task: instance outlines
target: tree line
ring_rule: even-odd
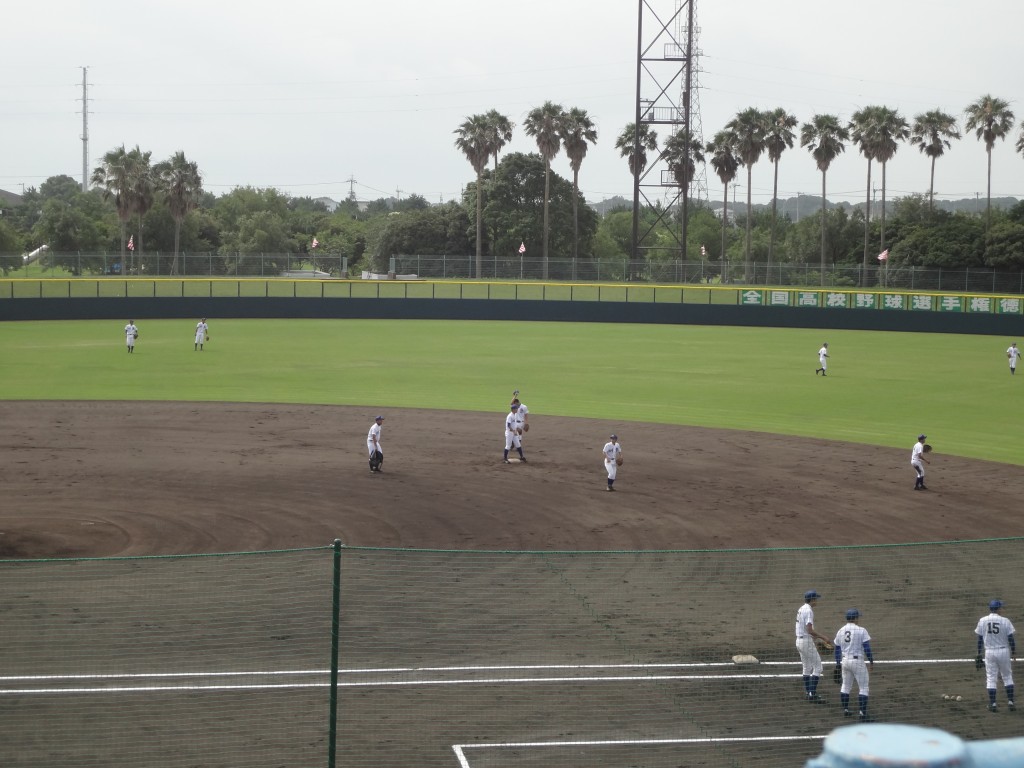
[[[218,197],[203,189],[200,169],[181,152],[154,164],[150,152],[120,146],[106,153],[92,175],[93,188],[85,193],[70,176],[57,176],[26,192],[21,203],[0,214],[0,253],[20,253],[45,242],[54,255],[114,252],[141,260],[154,251],[173,254],[170,273],[179,271],[179,253],[210,253],[212,272],[237,273],[244,254],[308,254],[314,264],[318,253],[347,256],[352,268],[384,269],[393,255],[474,255],[477,276],[484,258],[518,256],[538,261],[546,278],[549,260],[633,259],[632,212],[624,207],[599,217],[579,193],[579,178],[588,147],[598,142],[597,128],[585,110],[547,102],[529,112],[522,129],[537,142],[537,152],[501,155],[516,126],[496,110],[467,117],[454,131],[454,144],[476,172],[460,201],[431,206],[421,195],[360,203],[351,195],[332,212],[319,200],[285,195],[277,190],[240,187]],[[966,107],[963,128],[986,144],[989,182],[984,217],[936,210],[933,199],[936,162],[962,136],[956,117],[937,109],[908,119],[885,106],[865,106],[844,123],[835,115],[819,114],[802,124],[785,110],[743,109],[704,145],[681,130],[660,142],[649,124],[627,124],[614,143],[632,175],[643,176],[654,153],[667,164],[682,193],[688,195],[698,164],[709,163],[724,186],[721,215],[696,200],[689,205],[683,247],[656,232],[644,259],[698,258],[742,264],[748,280],[753,262],[820,263],[822,279],[831,265],[874,264],[875,253],[889,251],[890,263],[953,268],[980,266],[1014,270],[1024,268],[1024,207],[991,210],[991,147],[1011,133],[1015,119],[1006,101],[987,95]],[[777,215],[779,159],[798,143],[810,153],[823,177],[819,212],[797,222]],[[849,145],[858,149],[868,163],[865,204],[850,210],[828,204],[826,181],[830,164]],[[886,204],[886,165],[905,141],[932,159],[928,193]],[[751,168],[765,155],[774,166],[773,197],[767,210],[751,205]],[[742,215],[729,215],[727,188],[743,167],[747,172],[747,206]],[[871,173],[880,170],[882,203],[879,214],[872,218]],[[570,161],[571,181],[551,171],[551,162],[564,149]],[[663,213],[655,205],[640,211],[642,220],[653,220]],[[19,267],[18,260],[4,260],[4,271]],[[1015,146],[1024,154],[1024,126]],[[83,269],[81,256],[66,263]]]

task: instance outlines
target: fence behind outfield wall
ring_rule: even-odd
[[[176,260],[172,253],[130,254],[123,259],[119,254],[55,253],[47,250],[38,256],[32,276],[133,277],[275,277],[294,272],[320,273],[333,278],[348,276],[359,277],[363,270],[381,273],[413,274],[422,279],[459,280],[545,280],[545,269],[541,259],[532,255],[483,259],[480,274],[476,273],[474,256],[457,255],[397,255],[385,264],[365,265],[338,254],[284,253],[181,253]],[[547,281],[724,284],[759,286],[805,286],[923,291],[1024,294],[1024,271],[1003,272],[983,267],[955,270],[912,266],[890,267],[875,265],[831,265],[822,276],[819,263],[753,263],[748,271],[741,262],[723,265],[720,261],[601,259],[551,259],[547,266]],[[0,274],[17,278],[25,265],[23,255],[0,254]]]
[[[972,739],[1018,736],[1017,720],[987,714],[984,678],[974,668],[975,626],[991,598],[1001,597],[1012,620],[1024,623],[1023,538],[965,542],[842,548],[700,551],[537,552],[453,551],[344,547],[202,556],[0,561],[0,764],[27,766],[177,768],[199,765],[257,768],[285,765],[467,767],[622,764],[650,767],[751,765],[792,768],[821,753],[823,737],[843,722],[830,678],[819,685],[833,706],[807,708],[794,646],[793,620],[807,588],[820,591],[815,625],[830,636],[843,624],[846,608],[857,606],[874,640],[871,710],[879,721],[948,728],[956,722]],[[761,664],[737,667],[730,658],[753,653]],[[943,691],[964,696],[960,704],[941,701]]]

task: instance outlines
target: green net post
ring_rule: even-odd
[[[336,768],[337,706],[338,670],[339,651],[340,591],[341,540],[336,539],[333,544],[332,620],[331,656],[330,671],[329,735],[328,742],[328,768]]]

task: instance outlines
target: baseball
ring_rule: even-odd
[[[962,702],[962,696],[958,696],[960,695],[956,696],[956,701],[960,702],[961,700]]]
[[[944,699],[942,700],[950,700],[951,696],[947,694],[943,694],[942,698]]]

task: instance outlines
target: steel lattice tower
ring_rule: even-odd
[[[660,126],[663,135],[657,137],[661,148],[667,138],[680,132],[701,141],[699,111],[693,109],[696,78],[696,33],[694,0],[670,0],[675,9],[655,7],[667,4],[669,0],[638,0],[637,53],[637,78],[633,158],[645,156],[642,138]],[[651,249],[665,247],[655,244],[654,232],[670,232],[674,250],[686,260],[686,233],[688,213],[688,196],[678,183],[663,150],[659,149],[656,157],[647,156],[647,165],[641,169],[641,162],[634,162],[634,180],[632,256],[636,259],[645,258]],[[702,167],[696,170],[690,186],[696,183],[698,196],[706,199],[706,177]],[[658,210],[655,222],[640,227],[640,206]],[[675,226],[672,213],[678,209],[681,215],[680,226]]]

